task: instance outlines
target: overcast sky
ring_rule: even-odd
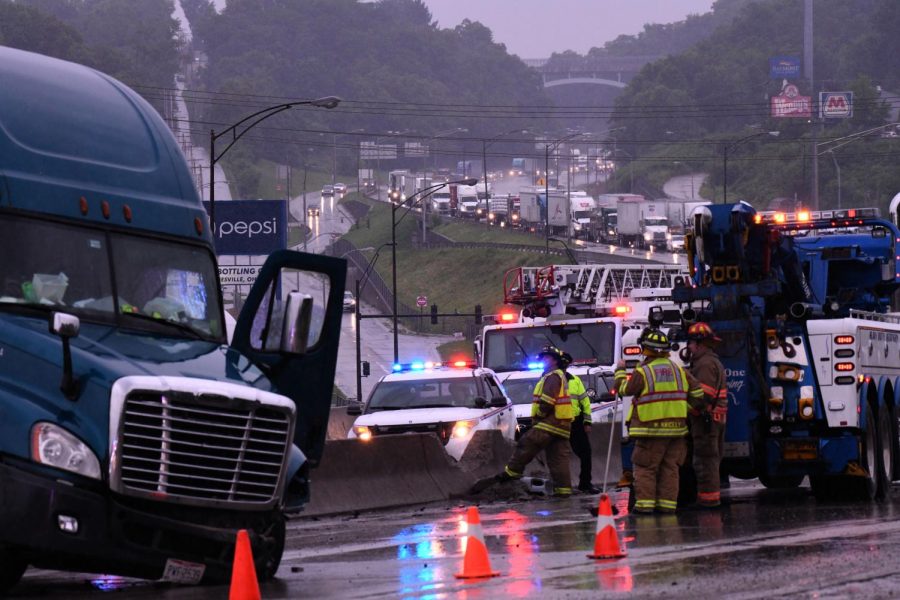
[[[545,58],[556,52],[571,50],[584,54],[592,47],[599,47],[622,34],[633,35],[641,32],[645,23],[670,23],[682,20],[688,15],[709,12],[714,0],[424,0],[441,28],[453,28],[466,18],[480,22],[492,30],[496,42],[505,44],[509,52],[523,58]]]

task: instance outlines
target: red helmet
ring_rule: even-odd
[[[721,338],[717,337],[711,327],[706,322],[698,322],[691,325],[688,329],[687,334],[689,340],[702,341],[706,340],[716,342],[720,342]]]

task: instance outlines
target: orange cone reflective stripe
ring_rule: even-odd
[[[597,522],[596,527],[594,548],[593,553],[586,555],[590,558],[595,559],[604,559],[621,558],[627,555],[620,547],[615,527],[615,522],[612,514],[610,498],[607,494],[601,494],[599,502]]]

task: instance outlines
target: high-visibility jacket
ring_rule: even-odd
[[[584,424],[591,424],[591,403],[585,387],[582,381],[577,375],[571,374],[567,374],[568,379],[568,391],[571,398],[575,418],[582,416]]]
[[[636,437],[682,437],[688,434],[687,419],[689,397],[696,402],[702,398],[703,392],[699,385],[684,369],[665,357],[654,357],[635,368],[629,381],[626,376],[624,369],[617,370],[615,377],[617,389],[621,395],[634,395],[634,399],[627,418],[629,425],[629,435]]]
[[[697,381],[704,393],[704,408],[713,414],[713,419],[717,422],[725,422],[728,405],[726,378],[724,368],[713,349],[706,348],[704,352],[692,358],[690,372]],[[692,411],[697,415],[700,411]]]
[[[574,411],[569,395],[567,381],[565,374],[561,369],[546,372],[536,385],[533,392],[532,415],[535,429],[539,429],[560,437],[569,438],[572,420],[574,416]],[[550,377],[557,377],[559,382],[559,389],[553,396],[543,392],[545,384]]]

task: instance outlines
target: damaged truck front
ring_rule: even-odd
[[[237,530],[248,529],[260,578],[273,577],[283,553],[286,511],[301,506],[308,496],[308,473],[321,459],[333,384],[346,268],[344,261],[286,251],[270,256],[243,305],[230,346],[226,340],[225,315],[209,223],[176,140],[152,107],[122,83],[83,66],[0,47],[0,336],[0,592],[16,584],[28,566],[184,581],[219,581],[228,578]]]

